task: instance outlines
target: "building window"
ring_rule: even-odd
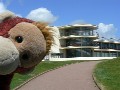
[[[68,49],[67,51],[66,49],[67,58],[78,57],[92,57],[92,50],[90,49]]]
[[[81,46],[81,38],[76,38],[78,39],[67,39],[66,42],[66,46]]]
[[[81,49],[70,49],[66,50],[66,52],[67,58],[80,57],[81,57]]]
[[[101,57],[101,52],[97,51],[94,52],[94,57]]]
[[[110,52],[110,57],[117,57],[117,52]]]
[[[109,43],[102,43],[102,44],[101,48],[104,49],[109,49]]]
[[[65,35],[67,36],[71,35],[84,36],[88,36],[93,35],[93,30],[91,30],[87,27],[80,29],[80,27],[75,27],[77,28],[73,28],[65,29]]]
[[[104,56],[106,57],[109,57],[109,52],[104,52]]]
[[[90,38],[82,38],[82,46],[93,46],[93,40]]]
[[[110,47],[109,45],[110,49],[115,49],[115,44],[111,43],[110,42]]]
[[[88,27],[83,27],[80,29],[85,30],[90,30],[90,28]]]
[[[88,48],[83,48],[85,49],[81,49],[82,53],[82,57],[92,57],[92,50]]]
[[[118,44],[117,47],[118,50],[120,50],[120,44]]]
[[[93,45],[96,46],[100,46],[100,43],[98,42],[93,42]]]
[[[101,56],[104,57],[109,57],[109,52],[105,51],[104,51],[102,53],[101,51]]]
[[[120,52],[118,52],[118,57],[120,57]]]

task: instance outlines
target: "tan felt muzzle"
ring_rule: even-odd
[[[4,37],[0,36],[0,75],[4,75],[12,73],[18,66],[19,64],[19,53],[15,46],[12,42],[12,41],[7,38],[2,38]]]

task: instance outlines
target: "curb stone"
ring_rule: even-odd
[[[60,68],[73,64],[79,63],[81,62],[75,62],[77,63],[65,64],[65,65],[54,68],[43,72],[39,74],[34,76],[21,84],[12,90],[17,90],[32,80],[38,77],[39,76],[40,76],[46,73]]]
[[[93,73],[92,76],[92,77],[95,83],[98,87],[100,90],[106,90],[105,87],[105,86],[98,82],[98,81],[94,75]]]

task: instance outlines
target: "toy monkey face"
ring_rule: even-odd
[[[0,75],[5,75],[10,74],[15,72],[19,73],[24,74],[30,71],[31,70],[33,70],[36,65],[40,62],[41,62],[44,57],[49,51],[51,47],[52,41],[51,33],[48,31],[51,29],[47,28],[46,24],[45,24],[38,22],[33,21],[28,19],[17,17],[11,12],[5,12],[7,13],[0,14]]]
[[[20,64],[19,69],[20,67],[23,68],[29,68],[33,67],[41,61],[44,57],[46,53],[46,42],[44,37],[42,33],[37,27],[37,26],[34,25],[30,23],[25,22],[21,22],[11,29],[10,29],[9,33],[10,37],[9,38],[14,44],[19,52],[19,58],[20,62],[19,66]]]

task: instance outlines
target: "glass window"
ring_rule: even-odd
[[[115,44],[111,43],[110,42],[110,47],[109,45],[110,49],[115,49]]]
[[[117,52],[110,52],[110,57],[117,57]]]
[[[101,48],[104,49],[109,49],[109,43],[102,43],[102,44]]]
[[[90,33],[90,35],[93,35],[93,30],[91,30]]]
[[[69,29],[65,29],[65,36],[69,36],[71,32],[71,30]]]
[[[109,57],[109,52],[104,52],[105,54],[104,53],[105,57]]]
[[[98,55],[96,56],[101,57],[101,52],[97,52]]]
[[[93,46],[93,40],[90,38],[82,38],[82,46]]]
[[[104,51],[106,52],[101,52],[102,57],[109,57],[109,52],[108,52]]]
[[[113,52],[113,57],[117,57],[117,52]]]
[[[114,49],[117,49],[117,44],[114,44]]]
[[[81,49],[75,49],[75,53],[76,53],[75,57],[81,57]]]
[[[102,49],[102,44],[103,43],[99,42],[100,49]]]
[[[80,57],[81,57],[81,49],[68,49],[66,52],[67,58]]]
[[[104,57],[104,52],[101,52],[101,56]]]
[[[84,32],[85,34],[83,35],[87,36],[90,36],[90,31],[86,31]]]
[[[81,39],[82,38],[79,38],[75,39],[66,39],[66,46],[81,46],[81,42],[82,44]]]
[[[95,51],[94,53],[94,57],[101,57],[101,52]]]
[[[120,57],[120,52],[118,52],[118,57]]]
[[[93,42],[93,45],[96,46],[100,46],[100,43],[98,42]]]
[[[82,57],[92,57],[92,50],[87,48],[85,49],[80,50],[82,51]]]
[[[118,50],[120,50],[120,44],[118,44]]]
[[[65,34],[66,36],[73,35],[82,35],[80,36],[84,35],[82,36],[88,36],[93,35],[93,30],[89,30],[91,29],[89,27],[85,27],[79,28],[81,27],[77,27],[75,28],[71,28],[65,29]]]
[[[82,30],[90,30],[90,28],[88,27],[82,27]]]
[[[70,49],[69,51],[69,49],[65,52],[67,52],[67,56],[68,58],[77,57],[92,57],[92,50],[90,49]]]
[[[93,46],[93,40],[90,38],[73,38],[75,39],[72,38],[70,39],[66,39],[66,46]]]

